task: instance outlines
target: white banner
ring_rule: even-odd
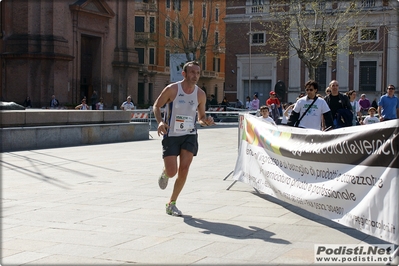
[[[170,54],[170,82],[172,83],[177,82],[183,79],[182,73],[183,67],[186,62],[188,62],[186,54],[182,53],[178,54],[177,53],[175,54]]]
[[[253,116],[247,114],[240,118],[240,136],[241,140],[238,157],[234,173],[234,179],[251,185],[258,190],[281,200],[349,227],[353,228],[395,244],[399,244],[398,223],[399,218],[398,171],[399,160],[398,151],[399,140],[398,133],[398,120],[383,122],[372,125],[349,127],[326,132],[283,126],[275,126],[259,120]]]

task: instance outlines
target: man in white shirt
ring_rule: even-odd
[[[318,89],[318,83],[313,80],[309,80],[305,85],[307,95],[297,100],[290,116],[289,120],[287,124],[291,126],[295,126],[303,128],[309,128],[318,130],[322,130],[322,118],[324,117],[326,129],[332,128],[333,122],[330,109],[328,105],[325,100],[321,98],[316,96]]]
[[[123,102],[121,106],[119,107],[123,110],[134,110],[135,108],[135,106],[131,100],[131,96],[130,95],[127,97],[127,101]]]

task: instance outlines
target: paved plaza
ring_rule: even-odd
[[[159,190],[157,179],[162,169],[162,163],[160,137],[152,130],[150,140],[132,142],[15,152],[1,154],[2,185],[1,265],[139,265],[143,264],[164,265],[231,265],[235,264],[246,265],[314,265],[314,244],[331,244],[386,243],[378,239],[330,221],[265,195],[258,195],[250,185],[238,182],[229,190],[225,190],[232,182],[231,177],[223,180],[235,167],[238,149],[237,127],[216,127],[199,129],[199,155],[194,158],[186,185],[176,204],[185,216],[173,217],[165,214],[165,204],[168,200],[173,186],[173,179],[165,190]]]

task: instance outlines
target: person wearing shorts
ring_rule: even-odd
[[[163,136],[162,144],[163,152],[164,168],[158,180],[158,183],[161,189],[166,189],[169,179],[177,175],[172,194],[166,206],[166,213],[175,216],[181,216],[182,212],[176,207],[176,201],[185,184],[193,157],[197,155],[198,149],[198,141],[196,125],[197,120],[201,126],[210,126],[215,124],[211,116],[207,117],[205,111],[206,99],[206,95],[204,91],[196,85],[200,76],[200,67],[197,61],[191,61],[184,64],[182,72],[183,80],[166,86],[158,97],[153,106],[155,118],[158,124],[157,133]],[[165,106],[165,111],[163,119],[161,113],[161,107]]]

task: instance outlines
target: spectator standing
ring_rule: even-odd
[[[24,102],[24,107],[29,108],[31,108],[32,107],[30,98],[31,97],[27,96]]]
[[[104,98],[100,97],[99,101],[96,105],[96,110],[104,110],[104,104],[103,99]]]
[[[372,124],[380,122],[380,120],[375,116],[376,112],[376,109],[374,107],[370,107],[368,111],[369,115],[365,117],[365,118],[362,122],[363,125]]]
[[[135,108],[135,106],[131,100],[131,96],[129,95],[127,98],[127,100],[121,104],[120,108],[123,110],[134,110]]]
[[[52,98],[50,102],[50,107],[51,109],[58,108],[59,106],[59,102],[56,98],[55,95],[52,95]]]
[[[349,98],[345,95],[339,92],[339,86],[338,81],[332,80],[329,85],[331,93],[325,97],[325,101],[326,101],[331,111],[331,116],[332,114],[334,124],[334,128],[338,128],[352,125],[353,114],[352,113],[352,107],[350,103]]]
[[[387,92],[385,95],[381,96],[380,100],[378,104],[378,113],[380,121],[385,121],[389,120],[396,119],[399,117],[399,102],[398,98],[394,95],[395,91],[395,89],[394,85],[390,84],[387,88]]]
[[[222,102],[220,103],[221,107],[222,105],[224,109],[222,110],[227,111],[227,107],[229,106],[229,102],[226,97],[224,97]]]
[[[276,104],[274,105],[278,108],[280,108],[281,104],[279,99],[277,97],[275,92],[273,91],[272,90],[269,94],[270,97],[266,100],[266,104],[269,108],[270,109],[272,104]]]
[[[351,90],[347,92],[347,96],[349,97],[350,103],[352,107],[352,111],[353,117],[352,122],[352,126],[355,126],[360,124],[358,120],[358,116],[360,119],[362,115],[360,111],[360,106],[358,102],[357,100],[356,102],[356,92],[353,90]]]
[[[286,103],[282,106],[284,107],[282,119],[281,124],[287,124],[288,120],[289,117],[295,105],[295,104],[290,103]]]
[[[269,116],[269,108],[265,105],[264,105],[260,107],[260,112],[261,116],[257,118],[260,120],[264,122],[266,122],[270,123],[274,125],[276,125],[275,121]]]
[[[310,80],[305,84],[306,92],[306,96],[303,97],[297,100],[289,118],[287,125],[291,126],[295,126],[303,128],[307,128],[319,130],[324,130],[322,127],[322,119],[324,118],[326,129],[333,127],[333,123],[330,109],[324,99],[316,96],[318,89],[318,84],[315,80]]]
[[[368,113],[368,109],[371,107],[371,103],[370,103],[369,99],[366,98],[366,94],[361,94],[361,96],[358,102],[360,107],[360,111],[362,115],[366,115]]]
[[[81,100],[81,104],[77,105],[75,108],[75,109],[82,110],[89,110],[89,107],[86,103],[86,98],[84,98]]]
[[[91,104],[92,110],[96,110],[96,106],[98,97],[97,92],[94,90],[90,99],[91,100]]]
[[[241,109],[243,108],[243,103],[238,99],[236,99],[236,106],[234,107]]]
[[[213,106],[217,106],[218,104],[217,99],[216,99],[214,94],[212,94],[211,97],[210,106],[212,107]]]
[[[374,98],[374,99],[371,105],[373,107],[377,110],[378,108],[378,103],[377,98]]]
[[[251,106],[251,101],[249,96],[246,97],[245,109],[250,110]]]
[[[275,91],[271,91],[269,94],[270,97],[266,100],[266,105],[271,111],[271,118],[276,122],[277,122],[280,115],[279,108],[281,108],[281,104],[279,99],[278,99],[276,94]]]
[[[325,90],[325,93],[327,97],[331,92],[331,90],[328,86]]]
[[[253,95],[253,100],[251,102],[250,110],[255,110],[256,112],[259,108],[259,102],[258,95],[256,94]]]
[[[168,180],[177,174],[177,178],[174,184],[173,191],[169,201],[166,205],[166,213],[175,216],[182,216],[182,212],[177,208],[176,203],[177,199],[185,184],[193,157],[197,155],[198,149],[198,136],[196,126],[196,120],[203,126],[209,126],[215,124],[212,117],[207,117],[205,111],[206,96],[205,92],[196,85],[200,76],[200,72],[201,68],[197,62],[193,61],[185,63],[182,70],[183,80],[166,86],[156,100],[154,104],[154,113],[158,126],[157,131],[159,135],[163,135],[162,145],[163,149],[163,162],[164,168],[161,175],[158,180],[159,187],[164,190],[168,184]],[[166,105],[164,119],[161,115],[161,107]]]

